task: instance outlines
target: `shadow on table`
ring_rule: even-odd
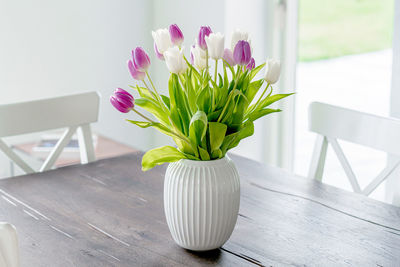
[[[200,258],[204,260],[207,260],[211,262],[217,262],[220,258],[221,254],[221,250],[220,249],[216,249],[209,251],[193,251],[185,249],[186,252],[196,257]]]

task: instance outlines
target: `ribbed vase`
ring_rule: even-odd
[[[211,161],[204,161],[182,160],[169,164],[165,175],[164,188],[164,208],[168,226],[173,238],[177,244],[184,248],[197,251],[211,250],[222,246],[229,238],[236,224],[239,209],[240,199],[240,182],[238,173],[234,164],[228,156],[223,157],[225,158]]]

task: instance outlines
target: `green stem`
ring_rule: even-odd
[[[253,108],[249,111],[249,113],[254,111],[257,107],[257,106],[266,92],[270,85],[269,81],[267,84],[267,85],[262,94],[255,104],[254,104]]]
[[[208,67],[209,69],[208,62],[208,48],[206,51],[206,70],[207,76],[209,74]]]
[[[158,101],[157,95],[152,91],[144,80],[141,81],[143,82],[145,86],[149,91],[155,99],[156,100]]]
[[[222,118],[226,109],[227,109],[227,105],[228,106],[234,91],[235,90],[237,85],[238,79],[236,79],[235,82],[234,86],[224,107],[217,121],[217,122],[221,122],[220,121]],[[239,67],[238,65],[238,69],[239,71]]]
[[[152,86],[152,87],[157,94],[158,94],[158,93],[150,76],[148,73],[148,71],[144,72],[146,73],[146,75],[148,78]]]
[[[161,99],[160,95],[156,89],[152,80],[150,76],[146,70],[146,75],[148,78],[155,93],[157,101],[158,101],[160,106],[167,115],[168,113],[168,111],[163,102]],[[149,91],[151,91],[149,87],[147,85],[145,81],[143,79],[143,83],[145,84]]]
[[[155,122],[140,112],[133,108],[132,109],[133,111],[137,113],[137,114],[150,122],[155,123]]]
[[[236,82],[234,88],[229,95],[229,97],[218,119],[217,122],[220,122],[230,102],[233,95],[233,91],[235,90],[236,84]]]
[[[216,58],[215,63],[215,68],[214,81],[216,84],[217,80],[217,73],[218,61]]]

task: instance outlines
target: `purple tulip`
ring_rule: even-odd
[[[235,66],[236,64],[235,60],[234,60],[232,51],[229,49],[227,47],[224,51],[223,58],[230,66]]]
[[[246,68],[249,70],[251,70],[255,68],[255,61],[253,57],[252,57],[250,61],[247,65]]]
[[[205,41],[205,36],[209,36],[212,31],[210,27],[208,26],[201,26],[198,36],[197,42],[198,42],[199,47],[205,50],[207,49],[207,45]]]
[[[162,53],[160,53],[155,42],[154,43],[154,50],[157,57],[157,58],[161,60],[165,60],[165,59]]]
[[[175,45],[180,46],[184,40],[184,37],[182,32],[178,26],[176,25],[178,24],[171,24],[169,28],[169,32],[171,40],[171,42]]]
[[[137,70],[143,72],[147,71],[150,66],[150,59],[148,55],[142,47],[137,47],[133,50],[132,51],[132,56],[134,65]]]
[[[128,60],[127,63],[129,71],[132,77],[136,80],[144,80],[146,75],[146,73],[144,72],[138,71],[135,67],[132,61],[133,60]]]
[[[132,95],[123,89],[121,88],[117,88],[114,92],[114,94],[110,96],[110,101],[113,106],[118,110],[123,113],[128,113],[134,106],[134,99]]]
[[[233,53],[233,56],[236,63],[243,66],[244,65],[248,65],[251,60],[251,48],[249,42],[242,40],[241,40],[236,43]]]

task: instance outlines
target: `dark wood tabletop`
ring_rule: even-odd
[[[263,165],[254,161],[231,155],[238,168],[241,178],[241,196],[240,213],[236,227],[229,241],[220,249],[203,253],[192,252],[181,248],[174,243],[167,227],[163,209],[163,178],[166,165],[143,173],[140,167],[142,152],[119,157],[101,160],[90,164],[69,166],[47,172],[16,177],[0,181],[0,221],[7,221],[15,225],[18,233],[22,266],[215,266],[400,266],[400,208],[385,204],[354,193],[344,191],[313,180],[295,176],[283,170]]]

